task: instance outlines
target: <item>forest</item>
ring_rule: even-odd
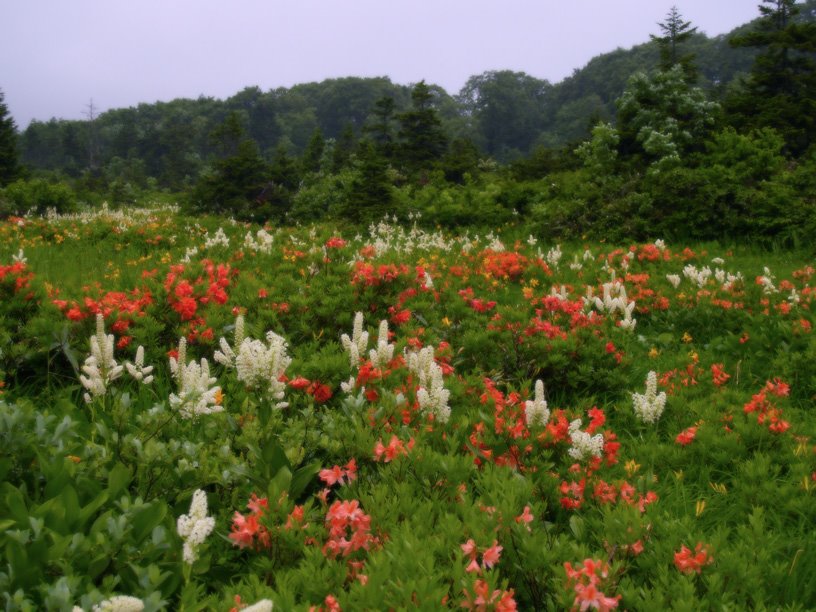
[[[647,43],[600,55],[555,85],[522,72],[500,70],[474,75],[454,96],[434,84],[397,85],[388,78],[347,77],[265,91],[250,86],[227,99],[180,99],[100,112],[90,103],[85,121],[34,121],[20,133],[4,109],[0,209],[6,215],[53,208],[61,212],[104,201],[125,205],[164,193],[191,211],[232,215],[236,219],[293,223],[327,218],[369,222],[388,214],[420,213],[425,223],[450,227],[529,217],[546,235],[719,238],[735,234],[796,241],[813,229],[814,133],[816,126],[816,2],[764,2],[757,19],[723,36],[708,39],[674,7]]]

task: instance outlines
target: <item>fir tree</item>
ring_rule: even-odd
[[[20,174],[19,157],[17,147],[17,130],[16,125],[4,101],[4,94],[0,89],[0,187],[13,182]]]
[[[691,21],[684,21],[677,7],[673,6],[666,17],[666,21],[657,23],[663,35],[661,36],[650,35],[651,40],[657,43],[660,51],[660,59],[659,70],[668,71],[676,65],[681,65],[686,75],[688,82],[695,82],[697,75],[696,69],[693,63],[694,54],[681,55],[679,47],[697,32],[697,27],[691,27]]]
[[[398,155],[406,170],[410,173],[428,169],[443,156],[447,149],[447,137],[443,131],[441,121],[436,110],[433,105],[433,94],[423,80],[412,89],[412,107],[407,111],[397,116],[400,123]]]
[[[752,47],[760,50],[747,80],[726,101],[726,109],[732,116],[732,121],[737,127],[746,128],[772,127],[784,136],[789,154],[798,155],[804,153],[816,138],[816,23],[796,21],[795,17],[800,10],[794,0],[764,0],[759,9],[762,16],[756,30],[729,40],[733,47]]]

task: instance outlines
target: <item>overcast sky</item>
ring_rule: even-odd
[[[511,69],[556,83],[601,53],[646,42],[674,4],[685,18],[709,36],[716,36],[758,16],[758,0],[350,0],[5,0],[0,0],[0,88],[20,130],[33,119],[81,119],[91,98],[99,111],[200,95],[225,99],[247,86],[259,85],[263,90],[341,76],[389,76],[394,83],[409,84],[423,80],[443,86],[450,94],[457,93],[470,76],[490,70]]]

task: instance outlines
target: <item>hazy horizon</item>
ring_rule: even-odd
[[[683,1],[625,0],[613,4],[600,0],[575,0],[564,14],[553,1],[515,0],[501,4],[484,0],[394,1],[388,4],[365,0],[342,6],[316,0],[241,0],[228,6],[214,0],[177,0],[171,4],[145,0],[134,6],[93,0],[34,0],[0,8],[0,89],[20,131],[33,120],[81,119],[91,98],[98,112],[179,98],[228,98],[246,87],[257,86],[264,90],[341,77],[389,77],[392,82],[407,85],[424,79],[455,95],[470,77],[491,70],[513,69],[556,84],[600,54],[646,42],[673,5],[702,33],[714,38],[758,16],[756,0]]]

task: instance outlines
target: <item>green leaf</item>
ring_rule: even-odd
[[[151,534],[154,528],[159,525],[167,513],[167,507],[165,503],[159,502],[154,502],[139,511],[132,520],[132,535],[134,542],[139,543],[148,538]]]
[[[293,474],[289,488],[289,492],[292,499],[296,500],[308,486],[316,474],[320,471],[321,465],[320,461],[316,461],[299,468]]]
[[[110,498],[114,498],[128,486],[132,478],[131,472],[127,467],[118,462],[108,474],[108,493]]]

